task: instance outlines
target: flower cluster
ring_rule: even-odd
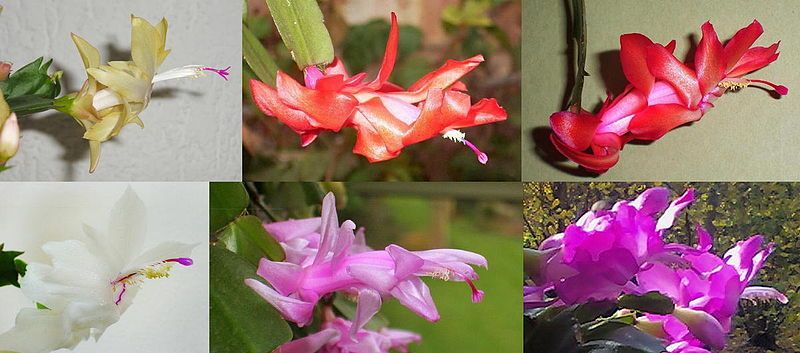
[[[766,66],[778,58],[778,43],[765,47],[751,47],[764,30],[758,21],[740,30],[723,46],[711,24],[707,21],[702,27],[702,38],[698,45],[693,63],[682,63],[674,56],[675,40],[666,45],[657,44],[638,32],[620,36],[620,58],[624,74],[630,83],[617,98],[608,98],[599,112],[595,114],[584,111],[564,111],[555,113],[550,117],[551,141],[562,154],[587,169],[599,173],[605,172],[618,162],[619,154],[625,143],[635,140],[657,140],[674,128],[699,120],[713,105],[714,101],[727,92],[734,92],[755,83],[768,85],[781,95],[789,94],[787,88],[767,81],[743,77],[748,74]]]
[[[217,69],[196,65],[190,65],[158,73],[158,69],[170,52],[165,46],[168,27],[167,21],[163,19],[155,26],[140,17],[131,16],[131,61],[114,61],[102,66],[99,51],[80,36],[72,34],[72,38],[83,61],[88,77],[79,92],[67,96],[66,102],[59,109],[71,115],[86,131],[83,138],[89,141],[91,156],[90,173],[95,170],[99,160],[101,143],[117,136],[125,125],[132,123],[144,127],[139,115],[148,106],[154,84],[163,81],[190,77],[195,78],[204,76],[206,72],[213,72],[227,80],[229,66],[225,69]]]
[[[21,288],[26,297],[45,308],[23,308],[17,316],[15,327],[0,335],[0,351],[12,351],[20,353],[45,353],[64,348],[73,350],[80,342],[90,338],[99,339],[108,327],[117,322],[132,303],[140,286],[145,279],[167,278],[173,265],[191,266],[194,262],[188,257],[194,245],[172,242],[165,242],[142,253],[145,236],[145,211],[143,203],[129,188],[111,211],[111,217],[106,234],[88,225],[83,226],[88,241],[72,240],[45,243],[42,250],[52,258],[52,264],[28,263],[27,272],[20,282]]]
[[[338,59],[323,69],[314,66],[304,67],[305,87],[283,72],[278,72],[275,88],[256,80],[251,80],[250,85],[254,101],[265,114],[275,117],[300,135],[302,147],[313,142],[321,132],[326,130],[337,132],[346,127],[357,129],[357,140],[352,152],[365,156],[371,163],[396,158],[404,147],[440,135],[455,142],[463,143],[474,151],[481,163],[486,164],[489,157],[465,138],[465,134],[457,129],[503,121],[507,118],[507,112],[493,99],[483,99],[472,105],[465,85],[459,80],[485,60],[480,55],[461,61],[450,60],[438,69],[426,75],[406,89],[388,81],[395,65],[398,49],[399,31],[396,17],[393,12],[390,33],[383,61],[377,77],[370,81],[365,81],[366,73],[350,76],[346,71],[344,63]]]
[[[719,349],[723,348],[740,298],[755,300],[776,299],[785,304],[788,299],[776,289],[749,285],[772,251],[773,244],[763,245],[763,236],[755,235],[739,243],[720,257],[711,252],[713,241],[711,235],[697,226],[697,244],[693,246],[677,243],[666,243],[663,237],[679,213],[695,199],[691,189],[670,203],[668,190],[664,188],[651,188],[634,200],[617,202],[610,210],[594,210],[586,213],[574,224],[569,225],[564,231],[545,240],[536,252],[538,261],[532,281],[523,290],[525,309],[617,299],[622,294],[641,295],[655,290],[673,301],[676,310],[668,315],[645,314],[637,319],[637,326],[656,333],[666,343],[668,352],[709,352],[705,349]]]
[[[392,330],[374,333],[364,330],[364,326],[380,309],[383,298],[394,298],[413,312],[430,321],[438,321],[439,315],[429,289],[420,277],[432,277],[448,281],[462,281],[469,285],[474,303],[482,300],[483,294],[472,282],[479,278],[472,266],[488,266],[484,256],[467,251],[452,249],[439,249],[423,251],[409,251],[393,243],[382,250],[373,250],[364,243],[364,229],[356,230],[355,224],[349,220],[339,224],[333,193],[329,193],[323,200],[321,217],[270,223],[264,226],[285,250],[287,260],[279,262],[262,259],[257,274],[268,282],[269,286],[256,279],[246,279],[245,283],[276,308],[286,320],[306,327],[313,319],[314,309],[322,298],[333,293],[340,293],[357,299],[356,313],[352,322],[325,320],[322,331],[304,340],[287,343],[282,352],[299,352],[295,347],[306,344],[327,345],[323,352],[388,352],[389,348],[403,350],[408,343],[419,338],[411,334]],[[371,346],[373,341],[381,350],[354,349],[354,340],[365,346]],[[343,333],[342,327],[348,327],[347,333]]]

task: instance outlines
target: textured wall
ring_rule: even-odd
[[[144,202],[147,212],[147,236],[144,248],[148,249],[161,242],[169,240],[199,244],[191,254],[196,263],[190,268],[174,268],[169,279],[145,281],[133,304],[123,315],[120,321],[111,326],[97,343],[84,341],[75,351],[86,353],[124,353],[143,352],[152,353],[185,352],[199,353],[208,352],[208,248],[206,244],[208,228],[208,183],[133,183],[132,188]],[[106,229],[110,209],[127,187],[127,183],[0,183],[0,192],[5,202],[0,203],[0,243],[5,243],[7,251],[13,249],[27,252],[20,258],[29,262],[45,262],[49,260],[40,248],[45,242],[72,239],[83,240],[82,223],[87,223],[99,229]],[[0,287],[0,333],[12,327],[17,310],[33,305],[16,287]]]
[[[3,2],[4,10],[0,18],[0,41],[3,45],[2,60],[11,61],[18,67],[42,55],[54,58],[57,67],[65,72],[63,86],[66,92],[78,90],[86,77],[81,61],[70,38],[70,31],[79,34],[99,49],[103,60],[130,60],[130,15],[135,14],[153,23],[165,16],[170,24],[166,46],[173,51],[161,67],[161,71],[189,64],[216,66],[232,66],[230,82],[213,77],[166,82],[157,86],[149,107],[140,115],[145,124],[144,131],[133,125],[128,125],[118,137],[104,144],[100,164],[94,176],[88,174],[89,157],[88,144],[82,137],[82,128],[69,116],[59,113],[44,113],[24,118],[21,122],[23,138],[20,153],[11,162],[13,169],[0,174],[0,180],[189,180],[200,181],[241,179],[241,58],[240,28],[241,2],[226,0],[206,0],[194,2],[175,0],[149,1],[145,0],[123,1],[90,0],[78,1],[11,0]]]

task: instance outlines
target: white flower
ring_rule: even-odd
[[[11,351],[22,353],[44,353],[63,348],[73,349],[82,341],[92,338],[98,340],[107,328],[118,321],[120,317],[131,304],[140,284],[146,279],[168,277],[170,268],[177,263],[188,267],[193,261],[188,258],[194,245],[172,242],[165,242],[142,253],[145,236],[145,211],[143,203],[129,187],[112,209],[107,230],[104,234],[88,225],[84,225],[87,241],[73,240],[45,243],[42,250],[51,257],[52,265],[31,263],[20,283],[25,296],[48,309],[25,308],[21,310],[12,329],[0,335],[0,352]]]

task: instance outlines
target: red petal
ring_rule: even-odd
[[[574,150],[570,148],[559,140],[557,136],[551,133],[550,139],[558,151],[571,160],[589,170],[600,174],[603,173],[615,165],[619,159],[619,150],[607,150],[608,154],[600,156],[590,154]]]
[[[343,62],[337,57],[335,57],[332,63],[328,65],[324,71],[325,75],[342,75],[346,78],[349,78],[349,75],[345,66]]]
[[[713,27],[709,21],[702,25],[703,36],[698,45],[695,56],[695,69],[697,70],[700,92],[705,94],[716,88],[717,84],[725,77],[725,65],[722,52],[722,45]]]
[[[769,47],[753,47],[746,51],[733,69],[731,69],[727,76],[732,77],[739,77],[762,68],[776,60],[779,55],[777,52],[779,43],[775,43]]]
[[[681,125],[701,119],[702,114],[700,110],[691,110],[681,105],[675,104],[663,104],[649,107],[634,117],[629,125],[629,129],[636,139],[649,140],[657,140],[671,130]]]
[[[594,116],[586,113],[577,114],[565,111],[555,113],[550,116],[550,125],[555,135],[566,145],[575,150],[583,151],[589,147],[595,134],[597,128],[601,122],[600,118]]]
[[[682,63],[673,55],[662,46],[656,44],[648,47],[647,54],[647,61],[649,70],[656,78],[667,82],[671,84],[676,88],[677,92],[686,105],[692,108],[696,107],[702,98],[695,72]]]
[[[296,132],[301,135],[309,131],[316,131],[317,129],[312,122],[313,118],[304,112],[294,109],[284,104],[279,98],[276,90],[263,82],[256,80],[251,80],[250,83],[252,97],[258,108],[267,115],[273,116],[291,128]]]
[[[726,71],[730,71],[736,64],[744,54],[755,42],[759,38],[763,32],[763,28],[757,20],[754,20],[751,24],[746,27],[739,30],[724,46],[723,53],[725,59]]]
[[[335,75],[327,75],[317,80],[316,84],[314,89],[322,91],[340,91],[345,84],[345,79],[343,75],[337,74]]]
[[[411,103],[416,103],[421,101],[427,97],[429,90],[440,89],[446,89],[455,84],[464,76],[484,61],[483,56],[478,55],[463,61],[459,61],[449,60],[440,68],[424,76],[408,88],[408,92],[389,93],[394,97],[398,98]]]
[[[409,126],[401,120],[394,116],[383,104],[380,98],[374,98],[359,105],[357,109],[361,113],[371,126],[368,133],[377,133],[381,138],[386,149],[390,152],[395,152],[401,150],[404,146],[402,142],[402,137],[409,131]],[[361,135],[362,128],[359,132],[359,139]],[[376,139],[370,138],[369,142]]]
[[[408,145],[422,141],[438,135],[467,118],[468,118],[471,107],[469,95],[454,91],[443,91],[439,89],[433,89],[429,93],[427,98],[421,107],[421,113],[419,117],[413,124],[411,128],[403,139],[403,144]]]
[[[353,113],[358,101],[350,95],[332,91],[325,91],[309,89],[299,84],[283,72],[278,72],[276,83],[277,91],[281,101],[288,106],[295,109],[300,110],[309,115],[314,119],[310,122],[316,127],[329,130],[338,131],[341,129],[345,122]]]
[[[674,54],[674,52],[676,48],[676,42],[675,40],[671,40],[664,48],[672,54]]]
[[[649,71],[646,60],[648,47],[654,44],[650,39],[640,33],[624,34],[620,38],[620,59],[622,66],[623,72],[628,80],[632,84],[638,89],[648,94],[650,91],[655,81],[655,77]]]
[[[351,121],[353,126],[357,131],[357,139],[354,147],[352,151],[357,154],[363,155],[371,162],[377,162],[395,158],[400,153],[400,149],[394,152],[389,151],[382,136],[367,118],[360,111],[356,111]]]
[[[373,89],[377,89],[380,85],[387,81],[393,70],[396,60],[398,50],[399,32],[396,13],[392,12],[391,15],[391,26],[382,64],[377,77],[369,84]]]
[[[464,119],[460,119],[453,122],[445,129],[457,129],[493,123],[506,120],[507,118],[507,113],[505,109],[501,107],[495,99],[481,99],[479,102],[471,106],[467,115]]]

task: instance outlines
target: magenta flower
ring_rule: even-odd
[[[417,314],[430,321],[438,321],[439,315],[428,288],[420,277],[432,277],[448,281],[463,281],[470,285],[473,302],[481,301],[483,294],[472,282],[479,278],[472,266],[487,266],[487,260],[479,254],[455,249],[441,249],[411,252],[397,245],[389,245],[383,250],[371,250],[363,244],[363,231],[356,236],[354,223],[348,219],[340,225],[336,212],[334,195],[330,192],[323,201],[321,218],[315,218],[274,223],[266,227],[287,251],[287,261],[279,262],[262,259],[257,273],[268,282],[270,287],[255,279],[247,279],[245,283],[280,311],[285,319],[303,326],[311,322],[313,309],[321,297],[336,292],[341,292],[358,297],[358,305],[353,327],[359,327],[369,320],[380,308],[383,297],[392,297]]]
[[[274,353],[307,353],[311,352],[324,353],[389,353],[392,349],[403,353],[408,352],[408,345],[413,342],[418,342],[422,339],[418,334],[403,330],[383,328],[378,331],[370,331],[341,318],[337,318],[322,324],[320,331],[310,335],[284,344],[277,349]]]
[[[630,281],[642,268],[658,262],[668,263],[681,260],[669,252],[662,238],[663,232],[671,227],[677,214],[694,200],[693,190],[688,190],[679,198],[669,204],[669,190],[665,188],[650,188],[634,200],[617,202],[612,209],[587,212],[574,224],[568,226],[564,232],[546,239],[540,246],[540,250],[558,250],[542,264],[543,287],[551,285],[564,305],[596,300],[616,299],[625,288],[634,285]],[[531,307],[544,303],[535,304],[531,295],[527,305]]]
[[[676,305],[676,311],[669,316],[648,315],[649,321],[662,322],[670,352],[704,352],[701,347],[706,346],[715,349],[723,349],[740,298],[755,300],[775,299],[785,304],[789,300],[777,290],[768,287],[748,286],[775,247],[771,242],[762,248],[764,238],[760,235],[755,235],[741,242],[726,252],[723,258],[707,252],[710,248],[710,236],[703,229],[698,229],[700,243],[695,252],[685,251],[682,256],[691,266],[684,268],[675,268],[656,263],[636,275],[637,285],[635,292],[641,293],[656,290],[671,298]]]

